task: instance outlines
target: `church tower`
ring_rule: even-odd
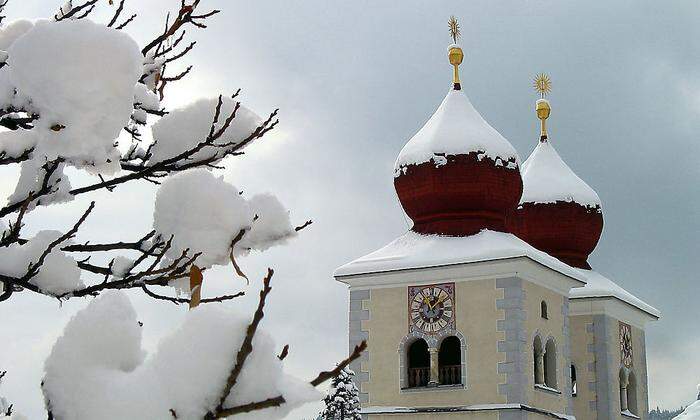
[[[394,185],[403,209],[413,222],[413,228],[384,247],[335,270],[335,279],[350,286],[349,348],[366,339],[369,348],[353,365],[365,417],[374,420],[396,420],[422,418],[469,419],[585,419],[646,418],[646,362],[644,348],[644,324],[659,317],[658,311],[620,288],[607,278],[593,271],[587,261],[601,234],[603,225],[601,205],[597,194],[566,165],[549,142],[545,124],[552,108],[543,95],[549,90],[549,79],[542,76],[535,80],[543,97],[535,105],[542,127],[537,148],[523,165],[513,146],[478,113],[463,90],[458,69],[465,55],[457,42],[459,30],[456,20],[449,20],[454,43],[448,47],[448,59],[453,68],[453,84],[437,110],[402,149],[395,164]]]

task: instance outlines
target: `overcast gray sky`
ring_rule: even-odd
[[[555,146],[574,171],[598,192],[604,204],[605,230],[591,261],[593,267],[662,311],[665,318],[647,328],[650,406],[675,407],[692,401],[700,375],[700,324],[698,320],[697,237],[700,232],[699,144],[700,120],[700,3],[675,1],[446,1],[223,1],[202,1],[223,11],[206,31],[190,32],[200,42],[189,60],[196,65],[188,80],[169,92],[170,106],[243,88],[244,103],[262,114],[279,106],[282,123],[276,135],[251,148],[248,155],[228,161],[226,179],[248,192],[272,191],[283,199],[297,222],[312,218],[315,224],[291,245],[240,261],[247,271],[260,277],[268,264],[278,269],[263,326],[272,331],[280,346],[290,343],[288,370],[307,378],[345,356],[347,349],[347,290],[330,277],[335,267],[386,244],[408,228],[392,186],[392,165],[402,146],[435,110],[450,86],[451,70],[445,54],[449,40],[446,21],[453,14],[460,18],[466,57],[462,69],[463,86],[477,110],[526,157],[536,143],[538,131],[531,80],[537,72],[548,72],[552,79],[550,133]],[[0,368],[10,371],[0,391],[30,418],[40,418],[42,403],[39,387],[43,360],[70,316],[86,303],[77,300],[63,304],[22,293],[0,306],[4,337],[0,352]],[[97,194],[98,206],[79,240],[129,240],[150,229],[154,190],[147,184]],[[152,349],[160,336],[175,328],[186,310],[131,294],[144,324],[145,345]],[[87,203],[83,201],[34,212],[29,220],[31,229],[67,226]],[[149,0],[130,33],[142,41],[160,27],[164,7],[175,8],[179,0]],[[8,19],[48,17],[63,0],[10,0]],[[242,285],[229,268],[210,273],[204,285],[205,294],[230,291]],[[254,281],[249,296],[231,305],[250,312],[257,293]],[[13,188],[13,173],[3,168],[0,196]],[[293,418],[310,417],[316,406],[297,412]],[[131,8],[146,2],[130,0]]]

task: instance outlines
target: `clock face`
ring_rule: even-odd
[[[631,327],[628,325],[620,322],[619,334],[620,340],[620,351],[622,364],[626,367],[631,367],[633,360],[633,353],[632,344]]]
[[[429,334],[434,334],[448,327],[454,327],[454,283],[409,287],[408,293],[409,327],[410,332],[418,331]]]

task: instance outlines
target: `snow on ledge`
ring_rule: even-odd
[[[599,298],[612,297],[629,304],[657,318],[661,317],[660,311],[628,292],[608,278],[597,272],[592,270],[576,269],[584,279],[586,283],[585,287],[571,289],[570,294],[570,299]]]
[[[533,247],[514,235],[496,231],[484,230],[477,234],[465,237],[459,237],[421,234],[409,231],[382,248],[338,268],[334,273],[335,278],[356,275],[459,264],[522,257],[527,257],[567,276],[578,280],[585,281],[579,271],[551,256]]]
[[[622,411],[621,414],[622,415],[626,417],[628,417],[636,419],[640,419],[640,417],[639,417],[628,410],[624,410],[626,411]]]
[[[522,257],[529,258],[564,275],[586,283],[584,287],[571,288],[570,299],[596,298],[612,298],[617,299],[657,318],[661,316],[660,311],[625,290],[611,280],[596,271],[574,268],[543,252],[538,250],[512,234],[487,230],[483,230],[478,234],[465,237],[458,237],[420,234],[412,231],[407,232],[382,248],[339,267],[334,273],[335,278],[369,274],[382,273],[404,270],[472,263]]]
[[[561,390],[560,392],[558,389],[547,386],[543,384],[535,384],[534,387],[536,389],[556,394],[561,394]]]
[[[543,414],[556,419],[567,420],[577,420],[574,416],[554,412],[523,404],[477,404],[468,406],[427,407],[411,407],[389,406],[376,406],[364,407],[360,413],[365,415],[372,414],[401,414],[424,413],[439,413],[456,412],[518,410]]]

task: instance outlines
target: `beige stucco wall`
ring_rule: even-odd
[[[465,412],[445,413],[427,413],[405,414],[392,414],[370,415],[368,420],[430,420],[434,419],[441,420],[460,420],[464,419],[475,420],[498,420],[501,418],[514,418],[513,413],[518,413],[511,410],[507,410],[502,413],[503,417],[496,411]],[[552,420],[551,416],[530,412],[522,412],[528,420]]]
[[[420,391],[400,391],[400,359],[398,349],[400,342],[408,333],[407,286],[372,289],[370,301],[364,303],[369,310],[370,319],[362,322],[363,330],[369,331],[369,360],[362,363],[364,368],[370,372],[369,382],[363,384],[361,392],[369,392],[369,402],[365,406],[417,406],[444,405],[467,405],[483,403],[504,403],[506,398],[498,394],[498,384],[505,382],[505,375],[497,373],[498,363],[504,361],[505,355],[497,351],[497,343],[504,338],[504,333],[497,331],[497,320],[503,319],[503,310],[496,310],[496,300],[503,298],[503,290],[496,288],[495,280],[463,281],[455,280],[455,314],[456,328],[466,339],[467,381],[466,388],[450,389],[436,389]]]
[[[528,282],[523,282],[525,293],[525,311],[526,317],[524,325],[528,341],[529,355],[526,355],[526,376],[527,380],[526,397],[530,405],[547,410],[565,414],[568,403],[567,399],[571,392],[567,385],[570,365],[568,359],[564,357],[565,339],[563,328],[564,324],[563,308],[568,298],[544,287]],[[534,338],[536,334],[540,335],[544,346],[549,337],[553,337],[556,343],[557,363],[557,388],[562,394],[555,394],[535,388],[534,377]],[[548,311],[548,319],[541,318],[541,303],[543,299],[547,303]]]
[[[590,315],[570,316],[572,362],[576,368],[578,388],[577,396],[573,398],[574,408],[574,414],[578,420],[596,420],[595,401],[596,403],[595,379],[595,362],[593,324],[593,317]]]
[[[368,416],[370,420],[418,420],[416,419],[425,420],[435,419],[442,420],[459,420],[463,419],[476,420],[498,420],[499,416],[497,412],[460,412],[456,413],[428,413],[406,414],[392,414],[372,415]]]
[[[638,405],[636,414],[643,419],[648,418],[648,406],[647,373],[643,330],[632,326],[633,361],[633,365],[632,369],[636,377],[637,387],[637,397]],[[613,397],[611,403],[615,408],[615,412],[620,412],[619,370],[621,365],[621,356],[619,344],[619,321],[613,318],[608,318],[609,322],[608,335],[607,341],[612,358],[611,369],[614,373],[614,379],[611,385]]]

